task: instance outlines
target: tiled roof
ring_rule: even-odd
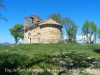
[[[57,22],[50,18],[51,19],[44,20],[46,21],[42,21],[38,24],[40,25],[51,24],[60,25],[62,24],[57,23]]]

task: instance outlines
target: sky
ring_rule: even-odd
[[[96,24],[99,29],[100,27],[100,0],[5,0],[4,4],[6,7],[7,11],[3,9],[0,10],[0,14],[1,14],[7,18],[8,20],[8,22],[5,21],[0,19],[0,43],[6,42],[15,43],[14,37],[11,35],[9,29],[13,27],[16,24],[23,24],[24,26],[24,18],[28,16],[34,15],[35,14],[39,16],[42,20],[46,20],[48,16],[49,15],[55,13],[60,13],[62,17],[69,17],[79,26],[77,34],[78,36],[81,32],[81,29],[83,25],[83,24],[87,18],[89,21],[93,21]]]

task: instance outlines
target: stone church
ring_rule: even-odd
[[[61,31],[62,25],[51,19],[52,18],[42,21],[37,15],[33,15],[31,16],[25,17],[24,30],[25,28],[24,33],[24,42],[25,44],[36,43],[58,43],[60,41],[61,37]]]

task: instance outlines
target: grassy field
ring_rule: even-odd
[[[10,68],[42,68],[46,67],[53,68],[58,68],[58,64],[57,64],[51,60],[56,57],[55,56],[54,54],[56,54],[58,52],[73,52],[72,55],[74,55],[72,58],[75,57],[77,58],[74,60],[78,59],[78,54],[82,54],[84,56],[83,54],[88,55],[86,56],[97,58],[95,59],[100,60],[100,44],[22,44],[22,45],[6,46],[0,45],[0,74],[5,75],[7,74],[4,73],[5,67]],[[30,75],[27,73],[23,73],[25,74],[11,74],[14,75]],[[78,61],[80,61],[83,59],[81,58],[80,57]],[[60,59],[64,58],[62,57],[63,58],[58,58]],[[75,55],[75,54],[73,53],[75,53],[77,54]]]
[[[35,56],[33,55],[36,54],[48,54],[52,55],[53,53],[61,51],[61,50],[66,52],[70,51],[74,51],[80,53],[85,53],[90,56],[94,57],[98,59],[100,59],[100,44],[23,44],[25,45],[21,45],[9,46],[0,46],[0,53],[5,52],[14,53],[18,53],[28,55],[32,56],[31,55]]]

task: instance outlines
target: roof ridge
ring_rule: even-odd
[[[50,24],[60,25],[62,25],[56,22],[56,21],[51,18],[47,19],[42,22],[41,21],[39,25]]]

